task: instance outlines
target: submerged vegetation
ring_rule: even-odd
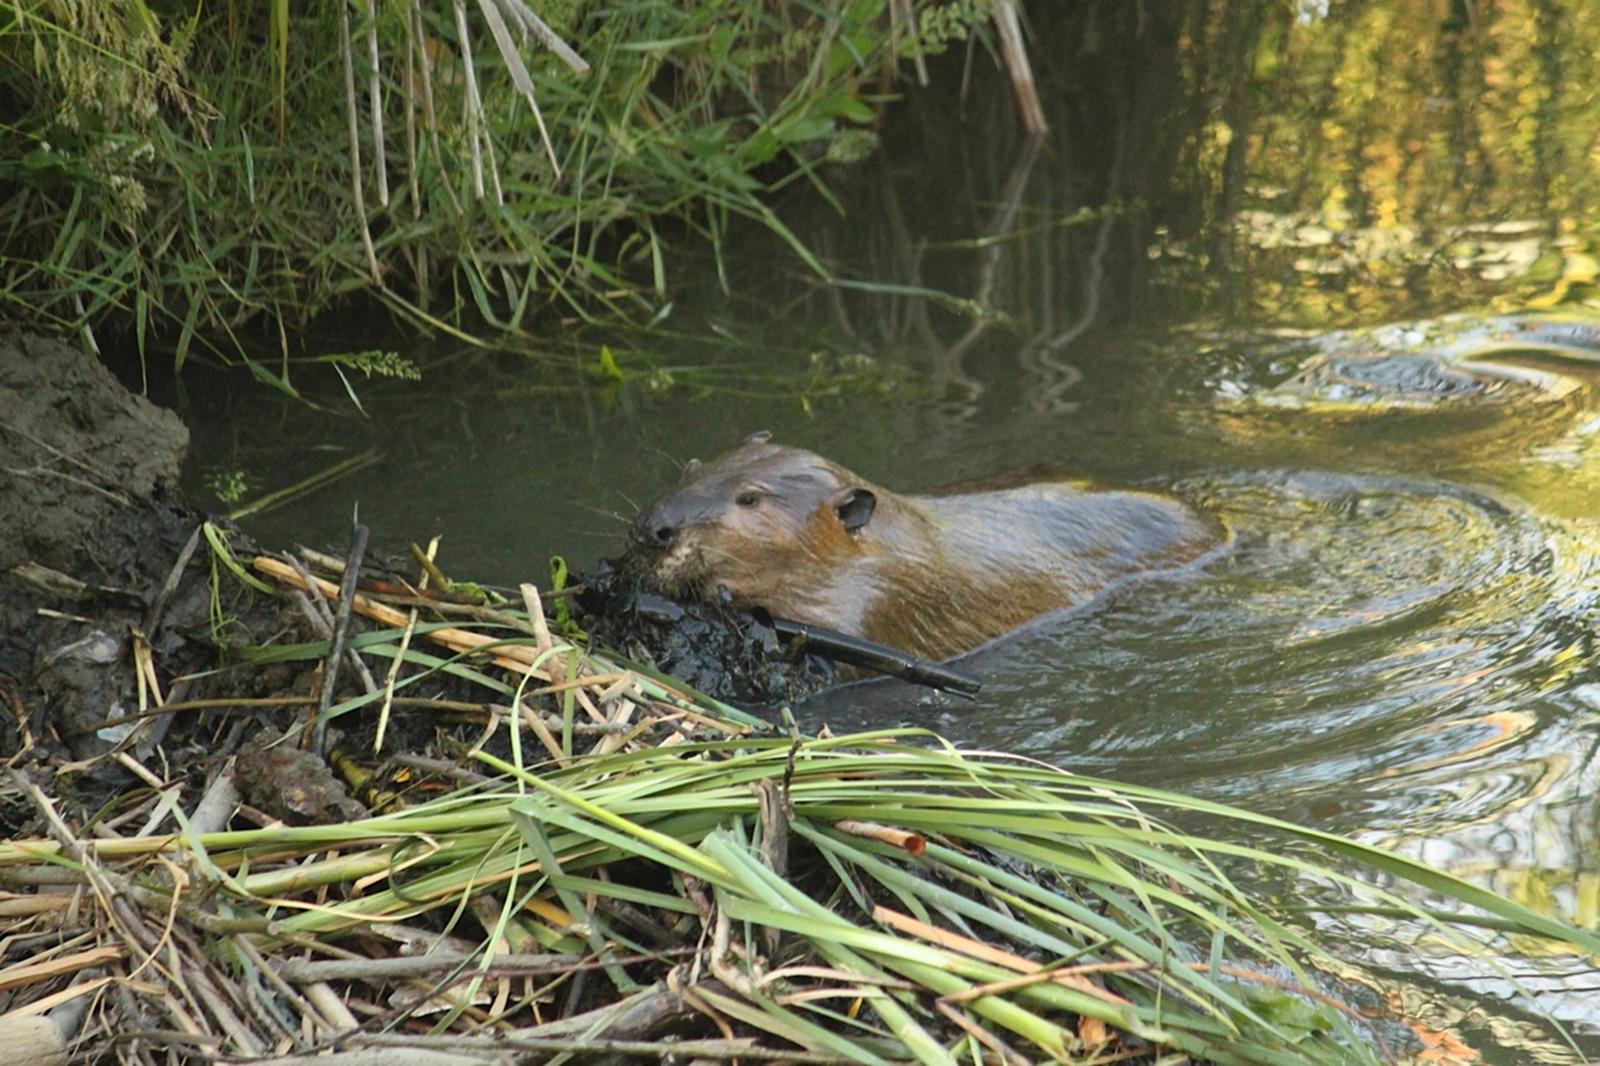
[[[524,586],[525,611],[475,606],[311,577],[306,561],[258,556],[247,570],[210,527],[213,611],[259,621],[268,585],[293,593],[306,622],[338,605],[361,619],[345,636],[247,651],[243,666],[206,674],[184,699],[164,697],[153,679],[178,667],[148,645],[135,658],[142,713],[78,768],[119,765],[154,783],[153,766],[177,766],[167,787],[124,791],[83,822],[66,815],[95,784],[70,773],[43,788],[14,770],[10,795],[45,836],[0,843],[0,877],[14,892],[6,934],[53,930],[54,939],[12,977],[13,1005],[96,1002],[77,1052],[153,1062],[174,1045],[242,1056],[336,1048],[448,1048],[462,1063],[574,1052],[824,1062],[1150,1061],[1171,1050],[1205,1062],[1380,1062],[1439,1037],[1319,946],[1306,921],[1366,913],[1426,929],[1436,949],[1485,960],[1514,943],[1600,951],[1600,938],[1387,851],[1238,810],[1078,775],[995,753],[963,752],[918,729],[843,736],[787,734],[553,631],[537,593]],[[1238,887],[1230,870],[1296,882],[1303,907],[1290,914]],[[366,677],[320,698],[300,684],[347,648]],[[1233,841],[1173,827],[1199,813],[1232,830]]]
[[[259,5],[3,1],[0,5],[0,97],[10,104],[5,130],[13,149],[0,156],[0,274],[5,316],[78,329],[131,331],[141,351],[156,337],[182,361],[196,338],[233,348],[239,327],[265,321],[281,340],[334,304],[360,293],[423,328],[523,330],[537,311],[568,318],[610,314],[647,320],[667,301],[667,238],[691,230],[716,249],[735,218],[753,218],[788,238],[803,262],[822,268],[774,216],[766,197],[797,180],[822,186],[818,168],[871,151],[874,120],[898,69],[971,34],[992,5],[862,0],[824,4],[605,2],[542,5],[543,20],[522,0]]]

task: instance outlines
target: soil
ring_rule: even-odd
[[[0,335],[0,484],[0,531],[0,575],[29,560],[67,573],[102,567],[107,581],[126,579],[126,566],[157,546],[142,544],[136,520],[172,501],[189,434],[175,415],[126,390],[105,367],[78,347],[39,334]]]
[[[634,661],[647,663],[711,697],[751,707],[767,707],[797,700],[837,682],[839,673],[830,661],[811,655],[789,653],[780,643],[775,632],[745,612],[735,611],[728,602],[680,603],[641,593],[638,581],[621,562],[605,561],[595,572],[576,576],[585,591],[578,604],[588,614],[583,620],[595,645],[616,649]]]
[[[117,747],[204,784],[247,738],[285,725],[283,712],[140,717],[134,635],[147,639],[156,666],[149,667],[167,700],[304,696],[312,690],[315,672],[305,664],[283,664],[204,678],[189,677],[228,663],[231,643],[263,643],[272,635],[312,639],[282,600],[259,596],[213,597],[210,557],[198,535],[205,516],[186,507],[176,491],[189,435],[177,416],[128,391],[98,360],[69,342],[31,333],[0,333],[0,760],[44,785],[69,817],[83,818],[140,784],[125,765],[104,757]],[[0,837],[41,829],[10,783],[0,776]],[[277,798],[283,791],[275,784],[260,791]],[[236,551],[248,545],[234,534]]]
[[[0,752],[9,756],[24,747],[23,736],[39,736],[47,714],[54,714],[62,736],[92,730],[73,750],[84,752],[98,744],[92,732],[137,703],[131,684],[129,626],[141,624],[197,519],[177,503],[176,486],[189,435],[176,416],[127,391],[99,361],[73,344],[33,333],[0,334],[0,686],[13,714],[0,717]],[[169,646],[182,639],[169,625],[160,638]]]

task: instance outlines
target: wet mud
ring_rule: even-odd
[[[338,716],[327,729],[326,756],[310,752],[317,708],[365,692],[354,670],[342,670],[333,697],[322,699],[325,651],[265,662],[255,650],[327,640],[326,611],[298,592],[269,597],[248,590],[220,564],[202,533],[207,517],[184,504],[177,487],[189,435],[175,415],[130,392],[96,359],[64,341],[32,334],[0,335],[0,758],[41,786],[75,819],[115,806],[140,789],[138,766],[167,768],[158,775],[199,791],[227,773],[253,819],[301,824],[358,818],[381,791],[408,773],[395,759],[456,761],[483,738],[485,725],[506,710],[481,703],[483,694],[441,672],[408,692],[414,703],[456,700],[459,712],[410,710],[403,699],[385,728],[389,761],[372,768],[377,715],[367,712]],[[787,652],[771,629],[722,605],[642,605],[631,583],[607,570],[587,576],[583,620],[595,642],[674,675],[712,696],[750,706],[779,704],[824,688],[836,678],[831,662]],[[0,827],[12,833],[43,829],[11,784],[0,778]],[[405,590],[406,579],[380,559],[361,568],[363,587]],[[240,533],[215,522],[240,560],[257,551]],[[344,773],[341,751],[366,751],[360,773]]]
[[[645,593],[626,561],[608,561],[578,579],[585,589],[577,602],[586,614],[584,622],[595,645],[614,649],[628,658],[669,674],[712,698],[752,707],[769,707],[797,700],[826,688],[841,679],[836,664],[781,642],[775,630],[746,612],[734,609],[724,592],[721,599],[701,604],[667,600]]]
[[[112,742],[95,734],[136,709],[130,635],[137,628],[179,661],[205,619],[204,605],[196,617],[193,581],[160,596],[174,562],[199,521],[176,500],[176,486],[189,435],[176,416],[127,391],[95,358],[69,343],[33,333],[0,335],[0,680],[11,713],[0,718],[0,751],[12,756],[48,730],[76,757],[88,756]],[[159,599],[165,610],[151,612]]]

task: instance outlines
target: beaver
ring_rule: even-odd
[[[1061,481],[1035,482],[999,490],[897,495],[809,451],[772,443],[769,432],[758,432],[713,461],[687,463],[678,482],[634,519],[624,559],[651,591],[681,599],[709,599],[725,588],[736,606],[831,628],[935,661],[958,656],[1047,612],[1077,604],[1122,575],[1185,563],[1220,542],[1219,526],[1177,500],[1137,492],[1089,491]]]

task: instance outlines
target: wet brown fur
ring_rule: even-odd
[[[1126,573],[1182,564],[1219,542],[1217,525],[1175,500],[1141,493],[1085,491],[1063,482],[1043,482],[995,491],[900,496],[810,452],[771,443],[758,433],[737,448],[702,465],[691,463],[678,483],[638,517],[630,554],[648,584],[667,596],[704,597],[720,585],[743,607],[762,606],[775,615],[837,629],[935,660],[956,656],[1044,614],[1080,602]],[[675,528],[670,546],[653,545],[644,534],[653,521]],[[859,520],[862,505],[870,516],[852,532],[840,512]]]

